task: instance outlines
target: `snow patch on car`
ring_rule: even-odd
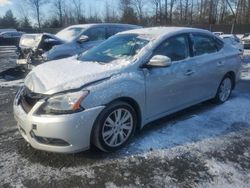
[[[52,94],[58,92],[72,89],[76,89],[86,84],[102,79],[106,78],[110,76],[119,72],[120,67],[124,65],[124,62],[117,63],[113,62],[105,64],[103,64],[96,62],[87,62],[79,61],[74,57],[70,57],[72,58],[67,58],[62,60],[54,61],[49,62],[36,67],[25,79],[25,85],[32,91],[38,93],[48,94]]]

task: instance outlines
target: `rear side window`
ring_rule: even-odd
[[[105,40],[106,38],[106,31],[104,27],[99,27],[97,28],[92,28],[86,31],[84,34],[88,36],[90,41],[92,41]]]
[[[182,36],[177,36],[169,38],[157,47],[153,54],[156,55],[163,55],[168,57],[172,60],[170,61],[177,61],[185,59],[188,57],[189,57],[189,46],[188,37],[185,35],[180,35]]]
[[[219,39],[218,39],[217,43],[215,39],[207,35],[205,35],[193,34],[194,52],[195,56],[203,55],[204,54],[208,54],[216,52],[221,48],[222,48],[223,43],[221,44],[219,44]]]

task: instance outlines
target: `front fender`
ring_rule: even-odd
[[[145,91],[145,84],[144,75],[142,71],[139,71],[135,72],[131,72],[119,74],[114,76],[109,79],[105,80],[104,81],[88,87],[86,89],[90,91],[90,93],[83,102],[82,106],[86,109],[96,107],[94,106],[99,106],[106,105],[115,100],[121,98],[125,98],[123,97],[129,98],[135,101],[139,107],[141,112],[142,122],[142,124],[144,120],[143,118],[146,111],[145,104],[145,98],[146,100]]]

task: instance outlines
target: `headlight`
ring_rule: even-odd
[[[89,91],[78,91],[80,92],[69,93],[58,95],[52,97],[48,99],[38,112],[38,114],[66,114],[78,112],[84,110],[82,106],[81,107],[81,102],[86,98],[89,93]]]

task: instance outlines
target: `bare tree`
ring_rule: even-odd
[[[140,21],[142,24],[143,17],[143,13],[144,15],[143,9],[146,4],[146,1],[144,0],[132,0],[131,3],[134,7],[138,15]]]
[[[83,7],[82,0],[72,0],[74,7],[74,12],[78,23],[80,23],[83,18],[83,13],[82,15],[83,11]]]
[[[47,4],[47,0],[27,0],[27,2],[28,2],[30,6],[33,10],[35,13],[37,21],[38,27],[40,30],[41,26],[41,8],[46,2]]]
[[[136,24],[138,21],[137,17],[132,5],[132,0],[121,0],[119,1],[119,5],[121,12],[121,21],[125,23],[129,23]]]
[[[59,19],[60,24],[62,27],[63,23],[63,10],[65,5],[64,2],[66,1],[62,0],[53,0],[53,5],[55,9],[57,15]]]
[[[170,0],[170,13],[169,11],[170,17],[169,15],[170,24],[172,24],[173,18],[173,8],[176,0]]]

